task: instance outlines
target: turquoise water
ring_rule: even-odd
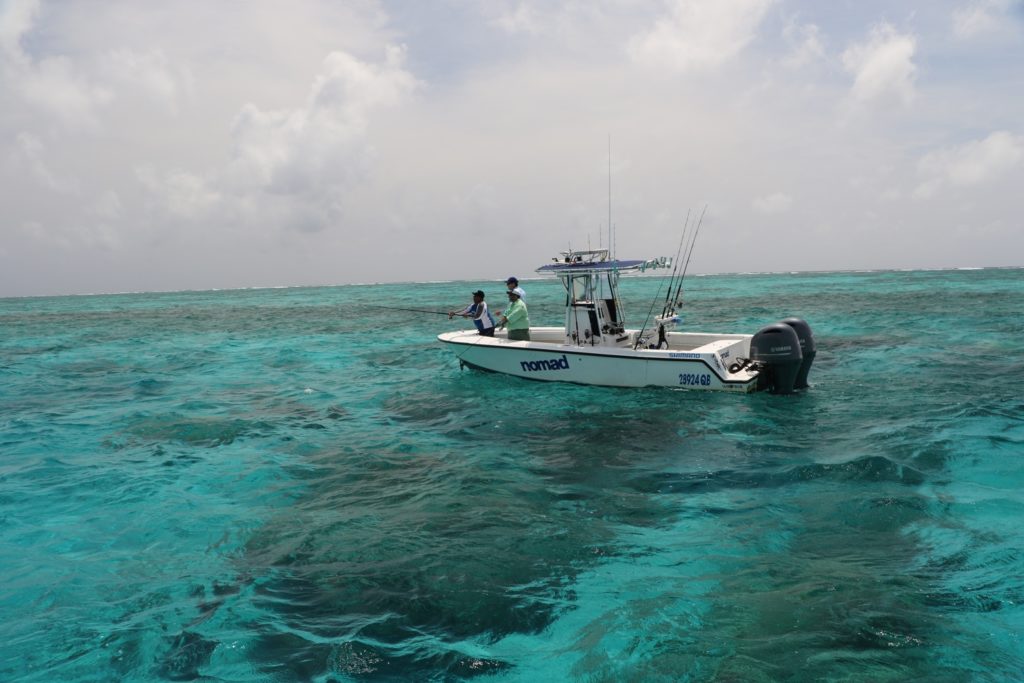
[[[0,300],[0,679],[9,681],[206,680],[239,681],[456,680],[484,676],[493,681],[1013,681],[1024,669],[1024,269],[716,276],[689,280],[688,329],[747,333],[788,314],[806,317],[820,348],[808,393],[789,397],[563,386],[459,369],[455,355],[434,340],[437,333],[466,323],[376,307],[448,308],[465,304],[478,285],[497,296],[503,285],[473,282]],[[558,283],[525,282],[534,325],[560,321]],[[622,286],[628,312],[642,317],[659,281],[633,278]]]

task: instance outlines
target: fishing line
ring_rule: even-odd
[[[401,311],[422,313],[449,316],[447,312],[436,311],[424,309],[419,309],[399,307],[385,306],[380,305],[372,307],[378,308]],[[479,335],[476,341],[469,345],[460,353],[455,357],[460,361],[460,365],[462,362],[462,356],[486,337]]]

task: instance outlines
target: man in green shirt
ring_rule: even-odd
[[[509,307],[500,317],[500,327],[508,327],[508,340],[513,341],[530,341],[528,310],[525,303],[522,299],[522,291],[518,287],[508,292],[509,302]]]

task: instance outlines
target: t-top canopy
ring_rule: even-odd
[[[562,274],[567,273],[644,271],[648,269],[663,268],[671,266],[671,259],[664,257],[647,260],[618,260],[596,261],[564,262],[557,262],[539,267],[535,272],[542,273]]]

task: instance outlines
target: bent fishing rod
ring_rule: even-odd
[[[448,316],[448,312],[437,311],[424,309],[406,308],[377,305],[370,307],[392,310],[423,313],[430,314],[434,314]]]

